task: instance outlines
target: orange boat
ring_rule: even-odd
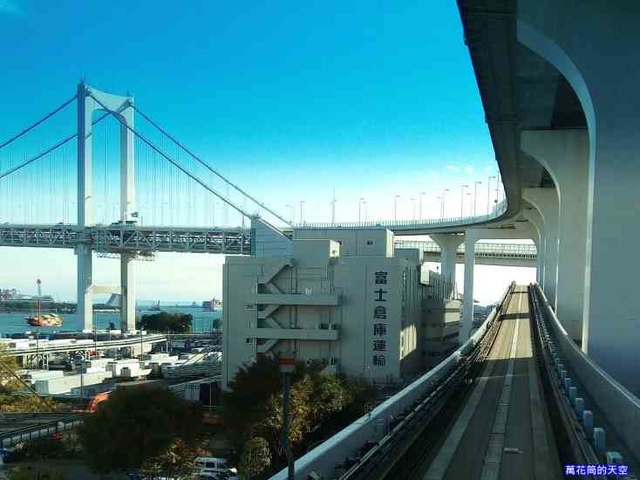
[[[54,313],[51,314],[37,315],[26,317],[27,322],[30,326],[41,327],[57,327],[61,326],[63,322],[63,318]]]

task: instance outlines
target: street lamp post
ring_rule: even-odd
[[[480,181],[475,181],[474,190],[474,194],[473,213],[474,218],[477,214],[477,189],[478,185],[480,185],[483,183]]]
[[[287,204],[286,207],[290,209],[291,210],[291,214],[290,216],[291,220],[291,224],[293,224],[295,219],[295,207],[292,205]]]
[[[397,202],[400,197],[400,195],[395,195],[394,200],[394,211],[393,220],[396,221],[397,219]]]
[[[364,218],[365,222],[368,221],[367,205],[367,201],[365,200],[363,201],[364,211]]]
[[[460,217],[463,218],[464,202],[464,189],[469,187],[469,185],[465,184],[461,186],[461,213]]]
[[[305,202],[303,199],[301,202],[300,200],[300,224],[303,224],[304,221],[303,216],[303,210]]]
[[[450,189],[443,189],[443,193],[441,199],[442,199],[441,212],[441,219],[444,219],[445,214],[445,210],[446,192],[450,192]]]
[[[337,200],[335,194],[335,188],[333,192],[333,197],[331,202],[331,221],[332,225],[335,224],[335,205]]]
[[[415,199],[416,198],[412,197],[410,199],[412,203],[412,220],[415,221],[416,219],[415,215],[416,215],[415,203]]]
[[[419,219],[422,220],[422,201],[423,197],[425,194],[425,192],[420,192],[419,201]]]
[[[359,200],[358,207],[358,223],[362,222],[361,221],[362,206],[364,201],[364,198],[361,197]]]
[[[490,209],[491,185],[491,180],[494,179],[495,181],[496,177],[494,176],[489,176],[487,186],[488,186],[487,195],[487,217],[490,213]]]
[[[443,197],[441,196],[437,196],[436,199],[440,201],[440,220],[444,219],[443,218],[443,214],[444,206]]]

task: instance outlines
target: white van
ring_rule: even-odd
[[[205,476],[209,476],[213,477],[223,473],[231,472],[236,475],[237,471],[235,468],[230,468],[226,459],[214,457],[197,457],[195,460],[195,475]]]

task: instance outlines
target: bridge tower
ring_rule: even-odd
[[[126,96],[119,96],[101,92],[80,82],[77,93],[78,111],[78,225],[85,228],[94,226],[92,150],[92,124],[94,111],[107,110],[117,116],[123,123],[120,128],[120,220],[124,222],[130,219],[135,207],[134,176],[134,135],[132,131],[134,124],[133,98]],[[86,229],[82,242],[76,247],[77,263],[77,297],[78,313],[83,320],[84,329],[91,329],[93,324],[93,300],[94,286],[92,280],[92,251],[91,238]],[[121,253],[121,273],[120,286],[112,289],[99,289],[104,293],[121,293],[121,322],[123,330],[135,329],[135,272],[132,254]]]

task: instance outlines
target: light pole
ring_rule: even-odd
[[[495,181],[496,177],[494,176],[489,176],[487,186],[488,186],[487,195],[487,216],[490,215],[490,210],[491,184],[491,180],[494,179]]]
[[[443,196],[438,196],[437,195],[436,200],[439,200],[441,204],[440,207],[440,220],[444,219],[443,218],[443,213],[444,207]]]
[[[415,202],[415,198],[413,197],[410,198],[410,199],[412,203],[412,219],[415,223],[416,217],[415,218],[416,213]]]
[[[463,217],[464,199],[464,189],[469,187],[469,185],[465,184],[463,184],[461,188],[461,213],[460,217],[462,218]]]
[[[470,211],[471,209],[471,192],[467,192],[466,197],[468,198],[468,202],[466,203],[469,203]]]
[[[419,219],[422,220],[422,201],[423,197],[425,194],[425,192],[420,192],[419,199]]]
[[[477,214],[476,207],[477,209],[477,189],[478,185],[480,185],[483,183],[480,181],[475,181],[474,190],[474,194],[473,213],[474,218]]]
[[[364,211],[364,220],[365,222],[368,221],[367,205],[367,201],[365,200],[363,201]]]
[[[290,209],[291,210],[291,214],[290,216],[291,220],[291,224],[293,224],[295,219],[295,207],[292,205],[287,204],[286,207]]]
[[[361,197],[359,200],[358,207],[358,223],[362,222],[361,221],[361,217],[362,207],[364,200],[365,199]]]
[[[441,209],[441,219],[444,219],[445,214],[445,210],[446,192],[450,192],[450,189],[443,189],[442,197],[441,198],[442,202]]]
[[[394,211],[393,220],[396,221],[397,219],[397,202],[400,197],[400,195],[395,195],[394,198]]]
[[[332,225],[335,224],[335,204],[337,200],[335,194],[335,188],[333,192],[333,197],[331,203],[330,201],[331,207],[331,221]]]
[[[303,224],[304,220],[303,219],[303,210],[305,202],[304,200],[302,201],[300,201],[300,224]]]

